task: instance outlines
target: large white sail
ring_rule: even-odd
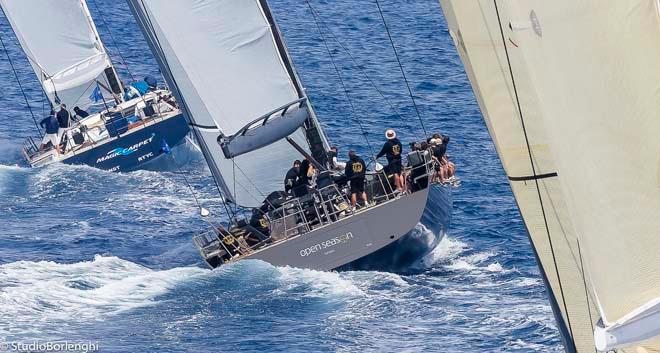
[[[630,352],[659,352],[660,348],[656,335],[660,334],[657,303],[660,296],[660,243],[657,236],[660,229],[660,195],[658,165],[660,114],[658,95],[660,82],[660,25],[657,0],[624,1],[475,1],[441,0],[448,24],[507,173],[538,257],[568,351],[593,352],[597,349]]]
[[[289,136],[306,150],[310,149],[301,125],[313,114],[306,104],[304,96],[291,67],[265,2],[254,0],[184,0],[178,1],[130,0],[129,3],[158,58],[166,78],[184,106],[184,111],[190,120],[214,175],[227,197],[242,206],[258,206],[269,192],[282,189],[283,177],[294,159],[301,159],[301,154],[283,138]],[[266,120],[258,119],[289,105],[283,117],[281,109]],[[224,141],[224,150],[219,143]]]
[[[109,57],[101,42],[84,0],[0,0],[0,4],[27,57],[51,104],[65,103],[70,109],[76,106],[86,109],[99,99],[91,99],[97,80],[115,93],[121,93],[121,88]],[[107,98],[112,94],[104,92]]]

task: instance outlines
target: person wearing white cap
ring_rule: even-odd
[[[397,192],[403,192],[405,188],[405,180],[403,176],[402,155],[402,145],[393,129],[388,129],[385,133],[387,140],[376,157],[377,159],[383,156],[387,156],[388,164],[385,170],[389,173],[394,175]]]

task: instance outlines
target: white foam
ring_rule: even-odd
[[[3,317],[3,321],[17,323],[28,320],[32,322],[49,322],[53,320],[86,319],[99,319],[106,315],[113,315],[124,311],[157,303],[157,297],[179,284],[193,277],[209,273],[209,271],[194,267],[186,267],[160,271],[152,270],[137,264],[114,257],[105,257],[97,255],[93,261],[68,264],[61,264],[53,262],[33,262],[21,261],[0,266],[0,313]]]
[[[280,287],[275,291],[278,293],[299,293],[305,297],[319,297],[330,298],[352,296],[362,296],[366,294],[351,281],[351,280],[336,272],[317,271],[313,270],[288,267],[278,267]]]
[[[436,248],[419,261],[420,267],[425,268],[429,268],[436,264],[448,262],[457,258],[469,247],[464,243],[457,239],[453,239],[447,236],[446,236],[441,241]]]

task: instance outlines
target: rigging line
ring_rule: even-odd
[[[531,148],[525,125],[523,113],[518,93],[507,45],[507,42],[505,38],[500,15],[497,0],[493,0],[501,36],[502,42],[504,49],[510,76],[518,110],[529,157],[533,175],[537,175]],[[569,314],[564,293],[552,239],[549,228],[538,179],[534,179],[545,226],[554,266],[562,299],[571,336],[574,338]]]
[[[580,262],[580,266],[582,274],[583,284],[585,293],[585,297],[587,302],[587,309],[590,321],[589,320],[591,327],[592,332],[594,332],[593,320],[592,316],[591,311],[589,296],[587,288],[585,272],[585,270],[581,253],[581,249],[579,239],[576,239],[576,240],[578,251]],[[597,353],[597,349],[594,349],[594,352]]]
[[[363,135],[364,136],[370,151],[372,158],[375,159],[376,155],[374,150],[369,140],[368,135],[361,121],[356,112],[355,108],[348,92],[348,90],[343,79],[329,47],[318,20],[309,0],[305,0],[309,7],[312,12],[314,20],[321,36],[322,41],[328,53],[334,68],[336,72],[345,95],[350,107],[353,118],[357,121]]]
[[[318,11],[313,8],[309,0],[307,2],[313,15],[317,18],[324,28],[326,33],[340,46],[349,57],[353,63],[355,68],[357,68],[360,72],[369,82],[397,116],[403,120],[403,118],[400,112],[385,96],[370,76],[366,72],[351,53],[349,49],[343,44],[322,19],[318,13]]]
[[[105,17],[103,12],[99,6],[96,0],[92,0],[97,12],[101,15],[100,16],[101,22],[105,28],[113,44],[122,64],[130,76],[132,81],[134,82],[136,81],[123,56],[116,41],[115,41],[114,37],[110,28],[105,20]],[[100,37],[99,40],[100,42]]]
[[[27,95],[24,90],[22,86],[17,72],[12,61],[8,51],[7,50],[3,39],[1,34],[0,37],[0,42],[5,53],[12,70],[24,99],[27,107],[31,115],[32,119],[39,134],[42,139],[43,135],[40,128],[33,111],[30,105]]]
[[[409,93],[412,102],[417,116],[420,122],[421,127],[424,132],[426,138],[429,137],[422,118],[419,109],[417,105],[411,88],[401,61],[398,54],[396,47],[387,24],[382,10],[380,5],[379,0],[375,0],[381,18],[385,28],[397,61],[405,83]]]

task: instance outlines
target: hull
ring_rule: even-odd
[[[379,250],[367,256],[335,269],[340,271],[349,270],[376,270],[394,272],[407,269],[432,251],[446,235],[451,220],[453,205],[451,186],[433,185],[430,189],[425,208],[419,223],[403,237]]]
[[[121,137],[114,139],[72,156],[59,160],[61,163],[76,165],[87,165],[97,168],[110,171],[131,171],[142,168],[146,164],[153,161],[165,153],[163,149],[164,140],[170,148],[182,143],[189,130],[187,123],[182,114],[178,114],[141,129],[121,135]],[[39,165],[47,165],[58,160],[53,160]]]
[[[258,251],[244,258],[262,260],[277,266],[288,266],[318,270],[350,269],[355,267],[381,251],[390,251],[406,244],[417,248],[401,258],[418,255],[417,259],[429,252],[440,239],[440,235],[431,239],[411,236],[421,219],[437,229],[445,230],[449,223],[437,224],[437,213],[427,213],[427,200],[431,189],[425,189],[399,199],[385,203],[358,213],[346,220],[330,224],[303,235],[291,238],[279,244]],[[432,199],[443,199],[450,195],[434,189]],[[444,212],[450,215],[451,201],[445,202]]]

